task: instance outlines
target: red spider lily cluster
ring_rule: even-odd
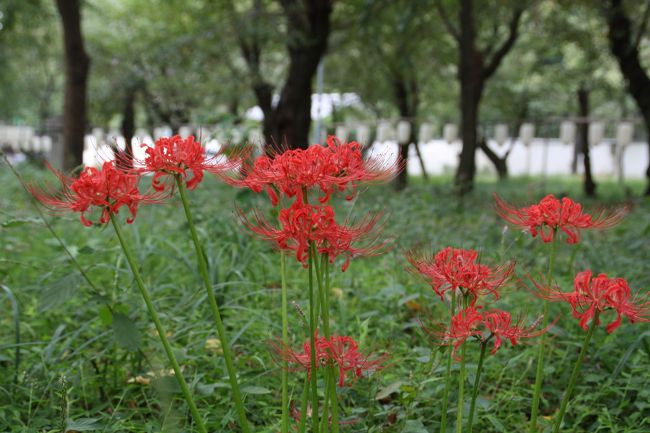
[[[533,281],[542,297],[550,301],[563,301],[569,303],[574,317],[580,319],[579,325],[586,330],[597,312],[613,310],[617,313],[616,319],[607,326],[607,332],[611,333],[622,324],[622,317],[627,317],[631,323],[649,320],[650,302],[635,298],[626,280],[622,278],[610,278],[602,273],[594,277],[592,271],[586,270],[576,274],[574,281],[574,290],[570,292],[563,292],[554,287],[548,282],[544,284]],[[517,209],[507,204],[495,194],[498,212],[508,223],[527,228],[534,238],[540,233],[544,242],[555,242],[555,234],[559,229],[567,235],[567,243],[574,244],[579,241],[580,230],[594,228],[599,229],[610,228],[619,222],[628,211],[627,207],[599,211],[593,215],[583,213],[582,205],[565,196],[561,201],[549,194],[538,203],[519,209]]]
[[[127,223],[133,223],[140,204],[160,203],[161,195],[154,193],[140,193],[138,186],[140,179],[138,175],[118,169],[114,161],[109,161],[104,163],[101,169],[86,167],[76,179],[64,175],[51,167],[49,168],[57,177],[60,182],[60,189],[56,190],[52,187],[41,188],[32,184],[29,188],[34,197],[47,207],[55,211],[64,211],[79,212],[82,224],[86,226],[92,226],[94,222],[87,218],[87,212],[92,212],[94,208],[99,209],[100,215],[97,221],[98,224],[106,224],[110,219],[110,214],[117,214],[122,206],[126,206],[132,215],[126,219]]]
[[[616,312],[616,319],[607,325],[606,329],[609,334],[621,325],[624,316],[632,323],[650,321],[650,303],[646,300],[641,300],[634,296],[626,280],[622,278],[610,278],[605,274],[593,275],[592,271],[586,270],[577,274],[574,280],[574,290],[570,292],[562,292],[555,288],[546,287],[536,284],[541,291],[542,296],[551,301],[567,302],[571,306],[573,316],[579,319],[579,325],[587,331],[589,322],[594,319],[596,312],[600,313],[611,309]]]
[[[382,159],[367,160],[363,157],[360,144],[356,142],[342,143],[335,136],[328,136],[327,146],[313,145],[305,149],[288,150],[282,153],[270,156],[261,156],[256,159],[246,178],[240,181],[239,185],[247,187],[256,192],[266,191],[275,206],[278,202],[278,193],[290,197],[295,197],[301,201],[305,199],[303,192],[317,187],[323,195],[317,200],[321,203],[327,203],[334,192],[350,190],[345,198],[352,199],[359,182],[381,181],[391,179],[398,169],[398,165],[386,165]]]
[[[140,173],[153,173],[152,187],[159,191],[165,190],[171,183],[163,181],[166,177],[180,175],[189,190],[193,190],[202,181],[204,170],[219,177],[238,166],[240,159],[231,157],[227,159],[223,154],[218,154],[213,157],[207,157],[205,149],[200,142],[195,141],[194,136],[190,136],[185,139],[178,135],[166,138],[161,138],[155,142],[154,146],[142,145],[145,149],[145,159],[138,164]]]
[[[363,355],[359,350],[358,344],[352,337],[333,335],[329,338],[319,337],[316,333],[314,347],[316,369],[332,366],[338,371],[338,387],[345,387],[348,378],[347,386],[351,386],[354,381],[366,374],[374,372],[382,368],[383,356]],[[288,362],[293,368],[305,370],[311,377],[312,371],[310,341],[303,343],[302,351],[295,351],[290,348],[274,344],[276,351],[282,359]]]
[[[279,205],[281,196],[294,201],[288,207],[280,209],[277,225],[270,223],[257,212],[252,221],[241,212],[242,221],[251,231],[272,242],[279,249],[293,252],[297,260],[306,267],[308,263],[309,245],[313,244],[319,254],[325,254],[331,263],[340,255],[346,258],[341,268],[346,271],[351,258],[362,255],[374,255],[381,251],[385,245],[378,241],[379,235],[377,231],[380,215],[369,217],[355,224],[349,222],[339,223],[336,219],[334,207],[328,204],[333,194],[338,191],[347,191],[345,199],[351,199],[361,182],[387,180],[394,176],[400,164],[387,165],[380,160],[364,160],[359,143],[354,142],[342,143],[335,137],[329,136],[326,146],[313,145],[305,149],[290,150],[271,156],[263,155],[256,159],[244,178],[232,183],[250,188],[254,192],[266,191],[273,205]],[[309,193],[312,189],[318,191],[318,204],[309,204]]]
[[[545,243],[553,242],[558,231],[562,231],[566,236],[566,242],[571,245],[579,242],[580,231],[586,229],[605,229],[614,226],[627,214],[627,208],[620,208],[613,211],[600,210],[592,215],[584,212],[581,204],[577,203],[568,197],[564,197],[560,200],[550,193],[538,203],[522,208],[517,208],[507,203],[495,194],[495,199],[497,207],[497,213],[506,221],[518,227],[528,230],[533,237],[540,236]]]
[[[173,182],[161,182],[161,178],[168,176],[180,176],[188,189],[194,189],[202,181],[204,170],[223,178],[231,170],[239,165],[240,161],[236,156],[228,158],[221,154],[211,158],[206,157],[205,148],[191,136],[185,139],[178,136],[158,139],[153,146],[143,145],[146,149],[145,160],[137,162],[135,168],[126,163],[124,154],[117,155],[117,159],[104,162],[102,168],[86,167],[77,178],[68,177],[49,166],[60,182],[58,190],[52,187],[41,188],[32,184],[29,188],[34,197],[50,209],[60,211],[79,212],[81,221],[85,226],[92,226],[94,222],[87,218],[86,213],[97,207],[101,211],[97,224],[106,224],[110,219],[111,214],[117,214],[121,206],[126,206],[131,214],[126,223],[133,223],[140,204],[149,204],[162,203],[172,190]],[[152,181],[153,192],[140,193],[138,186],[142,176],[148,173],[154,174]]]
[[[292,205],[279,211],[279,228],[275,227],[256,212],[254,224],[242,214],[242,220],[249,229],[264,239],[272,241],[280,250],[293,251],[298,261],[307,267],[308,261],[309,245],[313,242],[319,254],[326,254],[331,263],[340,255],[344,255],[346,259],[341,269],[346,270],[352,257],[360,255],[374,255],[382,250],[383,244],[375,242],[376,234],[372,235],[373,229],[378,225],[379,215],[365,219],[357,224],[340,225],[336,221],[333,206],[314,206],[297,199]],[[367,247],[361,247],[355,246],[357,242],[366,240]]]
[[[523,325],[522,320],[513,320],[512,315],[508,312],[498,309],[493,309],[483,312],[481,307],[469,307],[460,311],[452,317],[449,328],[439,334],[444,344],[453,345],[455,357],[459,348],[468,338],[473,337],[484,344],[494,338],[494,342],[491,352],[494,356],[502,345],[502,339],[509,340],[513,346],[517,345],[520,339],[538,337],[548,329],[537,329],[538,321],[528,326]]]
[[[523,327],[519,321],[513,323],[510,313],[498,309],[482,312],[483,307],[476,305],[478,301],[489,295],[496,299],[500,297],[499,290],[509,281],[514,269],[514,262],[492,268],[478,262],[479,252],[472,250],[447,247],[432,256],[424,256],[411,252],[407,253],[407,259],[417,272],[426,278],[437,295],[443,300],[447,290],[459,291],[460,298],[470,305],[452,316],[449,326],[440,332],[435,331],[431,334],[442,340],[443,344],[453,344],[455,355],[458,348],[471,336],[484,343],[494,337],[495,341],[492,353],[496,353],[501,345],[502,338],[508,338],[514,346],[520,338],[531,338],[542,334],[547,330],[535,331],[536,323],[530,327]]]
[[[479,262],[479,254],[476,250],[447,247],[432,256],[419,255],[413,252],[407,253],[407,259],[419,273],[426,278],[434,291],[443,300],[446,292],[450,290],[461,290],[466,295],[470,297],[470,301],[473,306],[480,296],[492,295],[495,299],[499,298],[498,290],[509,280],[514,269],[514,263],[497,266],[492,268]]]

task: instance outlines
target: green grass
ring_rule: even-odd
[[[0,283],[11,290],[20,311],[20,365],[15,372],[15,329],[11,298],[0,291],[0,432],[61,432],[61,416],[66,417],[76,431],[123,432],[192,431],[186,407],[172,378],[146,376],[168,368],[112,229],[83,227],[74,215],[50,217],[52,224],[101,292],[93,293],[39,219],[26,194],[6,167],[0,165]],[[383,256],[355,259],[345,274],[335,270],[332,285],[342,293],[332,310],[333,332],[358,337],[366,350],[391,352],[388,368],[341,391],[345,419],[357,421],[344,431],[365,432],[438,432],[445,360],[435,341],[420,330],[420,317],[446,318],[444,309],[430,288],[405,270],[404,250],[414,248],[433,252],[447,245],[480,249],[485,261],[516,260],[519,276],[543,272],[547,262],[543,243],[505,225],[494,213],[491,192],[498,191],[505,199],[524,204],[541,198],[545,193],[567,194],[594,207],[600,203],[582,198],[580,182],[571,178],[534,179],[518,178],[499,184],[480,178],[476,190],[461,202],[455,197],[448,178],[436,178],[427,183],[415,178],[407,191],[397,195],[387,185],[368,188],[352,203],[341,203],[339,211],[357,217],[372,211],[386,212],[385,236],[394,246]],[[236,216],[235,207],[271,209],[265,196],[226,187],[208,178],[190,196],[234,351],[250,419],[256,432],[279,432],[280,370],[270,353],[269,341],[280,336],[280,295],[279,254],[244,230]],[[230,403],[224,359],[206,347],[206,340],[216,337],[180,202],[176,198],[170,204],[140,208],[135,224],[124,227],[185,372],[210,431],[237,431],[235,411]],[[650,325],[626,323],[611,335],[597,329],[565,420],[565,432],[650,432]],[[555,275],[567,290],[571,282],[570,272],[586,269],[626,278],[633,288],[646,292],[650,286],[650,201],[635,198],[630,216],[610,231],[586,233],[579,247],[560,245]],[[534,379],[536,346],[524,343],[513,348],[508,344],[486,360],[475,425],[476,432],[517,432],[525,430]],[[584,335],[566,305],[552,305],[554,315],[562,318],[553,331],[541,409],[542,421],[548,431]],[[290,310],[290,333],[295,343],[301,345],[306,335],[299,308],[306,312],[306,273],[297,262],[289,260],[289,298],[298,305]],[[535,318],[542,304],[524,289],[512,288],[496,305]],[[599,186],[600,199],[609,204],[620,203],[644,191],[641,181],[623,186],[606,181]],[[472,381],[478,353],[478,346],[469,346],[468,375]],[[24,165],[20,170],[27,179],[43,179],[46,173]],[[303,375],[290,375],[291,390],[298,400]],[[138,376],[150,379],[149,384],[128,383]],[[450,408],[455,408],[455,392],[452,387]]]

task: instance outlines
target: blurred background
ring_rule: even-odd
[[[0,0],[0,148],[14,161],[49,159],[56,168],[72,169],[82,164],[94,164],[116,149],[130,149],[138,157],[141,145],[170,134],[197,135],[213,153],[225,145],[256,146],[260,152],[270,145],[295,148],[325,142],[327,135],[361,142],[370,153],[380,152],[407,159],[407,169],[395,183],[399,190],[407,186],[410,176],[452,175],[459,193],[471,191],[477,174],[491,177],[581,175],[586,195],[595,195],[598,178],[650,179],[647,132],[650,127],[650,0],[489,0],[236,0]]]

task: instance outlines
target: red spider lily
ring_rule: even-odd
[[[169,176],[180,175],[189,190],[193,190],[202,181],[204,170],[221,178],[226,178],[226,173],[236,168],[239,163],[239,159],[236,155],[228,157],[220,153],[212,157],[207,157],[205,149],[200,142],[196,141],[194,135],[184,139],[178,135],[170,137],[166,137],[156,140],[153,147],[145,144],[141,146],[145,148],[145,158],[136,165],[142,166],[137,170],[143,173],[155,173],[151,185],[158,191],[165,191],[171,184],[163,179]]]
[[[455,358],[458,349],[467,339],[473,336],[477,337],[482,334],[478,327],[482,322],[482,316],[478,309],[473,307],[469,307],[458,312],[452,318],[450,327],[442,334],[443,341],[449,344],[453,344],[453,353]]]
[[[490,332],[488,339],[494,337],[495,341],[491,353],[494,354],[501,348],[502,339],[508,339],[513,346],[517,345],[519,339],[526,338],[533,338],[541,335],[548,331],[552,325],[542,329],[536,329],[540,321],[539,319],[527,327],[523,325],[521,320],[513,323],[512,317],[510,313],[499,309],[494,309],[483,313],[483,325],[486,330]]]
[[[325,337],[319,337],[316,330],[314,347],[316,359],[315,365],[316,369],[322,368],[330,365],[335,367],[339,372],[338,387],[346,387],[346,379],[352,378],[353,382],[362,377],[364,372],[371,373],[381,369],[386,356],[366,356],[361,353],[357,342],[352,337],[332,335],[329,339]],[[312,375],[310,342],[306,341],[303,345],[301,352],[294,351],[280,343],[272,343],[272,345],[281,358],[295,368],[306,370],[308,374]]]
[[[359,182],[379,181],[391,179],[400,170],[400,164],[387,164],[380,159],[364,160],[359,142],[341,143],[339,139],[330,135],[327,140],[327,146],[313,145],[305,149],[286,150],[285,152],[270,156],[264,155],[257,158],[245,179],[234,183],[241,186],[245,186],[256,192],[266,190],[274,206],[278,203],[278,191],[288,197],[296,197],[303,201],[303,191],[318,187],[323,194],[318,200],[322,203],[326,203],[335,191],[351,190],[347,198],[351,200]]]
[[[110,214],[117,214],[122,205],[128,208],[131,215],[126,221],[131,224],[135,217],[139,204],[160,203],[160,194],[141,194],[138,189],[139,176],[119,169],[115,166],[115,161],[106,161],[101,170],[93,167],[86,167],[76,179],[64,175],[50,166],[49,169],[56,175],[60,182],[61,189],[57,190],[49,186],[42,188],[34,186],[29,186],[29,190],[37,200],[54,211],[65,211],[80,212],[80,221],[86,226],[92,226],[93,222],[86,218],[86,214],[91,208],[96,207],[101,209],[101,215],[98,220],[98,224],[106,224],[110,219]]]
[[[535,283],[544,298],[554,301],[565,301],[571,305],[573,317],[580,319],[579,325],[587,331],[589,321],[593,319],[596,311],[603,312],[610,309],[615,311],[617,315],[616,319],[607,325],[606,329],[609,334],[621,325],[623,315],[631,322],[650,322],[650,303],[645,299],[639,299],[633,295],[627,282],[622,278],[609,278],[605,273],[594,277],[590,270],[586,270],[577,274],[574,280],[574,292],[561,292],[557,288],[545,286]]]
[[[539,234],[544,243],[554,242],[556,232],[560,230],[566,234],[566,242],[573,245],[579,241],[580,231],[584,229],[606,229],[615,225],[628,213],[628,208],[624,207],[609,211],[603,210],[598,211],[592,215],[583,212],[582,205],[565,196],[560,201],[551,194],[545,197],[538,203],[519,209],[505,202],[495,193],[494,195],[498,214],[505,220],[514,225],[528,230],[534,238]]]
[[[325,205],[317,206],[296,200],[290,207],[279,211],[279,228],[275,227],[259,214],[255,214],[254,222],[249,221],[244,214],[240,213],[243,222],[250,230],[259,235],[264,239],[271,241],[280,249],[294,252],[298,261],[307,267],[310,241],[314,243],[318,252],[322,254],[327,254],[331,263],[340,255],[346,256],[346,260],[342,268],[343,272],[347,269],[351,258],[361,255],[371,255],[378,254],[385,245],[377,242],[377,226],[379,215],[362,220],[359,224],[351,225],[341,225],[336,222],[333,207]],[[353,246],[359,241],[367,241],[368,246],[364,247]]]
[[[508,281],[514,269],[514,262],[492,268],[478,262],[479,255],[477,251],[446,247],[433,256],[418,255],[412,252],[407,253],[407,259],[416,270],[420,274],[427,278],[434,291],[444,300],[444,294],[450,290],[462,290],[464,294],[469,295],[473,306],[479,297],[490,294],[498,299],[499,295],[498,290]]]
[[[513,346],[518,344],[519,340],[523,338],[533,338],[541,335],[549,330],[550,326],[543,329],[536,329],[539,323],[539,319],[529,326],[524,326],[521,321],[513,321],[511,314],[502,310],[494,309],[482,312],[480,307],[469,307],[460,311],[452,318],[451,325],[442,332],[433,332],[436,336],[442,339],[444,344],[452,344],[454,357],[458,359],[457,350],[468,338],[473,337],[485,344],[494,337],[494,343],[491,353],[496,354],[502,344],[503,339],[509,340]]]

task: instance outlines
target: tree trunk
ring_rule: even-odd
[[[473,183],[476,170],[475,157],[477,142],[477,127],[479,119],[479,106],[484,80],[482,54],[475,47],[476,32],[473,13],[473,0],[462,0],[459,12],[460,31],[459,44],[459,76],[461,88],[460,97],[461,121],[461,135],[463,144],[461,152],[455,181],[460,194],[465,194],[473,189]]]
[[[325,45],[290,49],[290,64],[288,76],[280,95],[280,100],[275,110],[272,138],[275,143],[279,143],[288,148],[307,148],[309,144],[309,132],[311,124],[311,110],[312,82],[321,58],[324,53]]]
[[[583,86],[578,89],[577,93],[579,109],[579,116],[585,120],[579,124],[578,131],[578,140],[580,141],[583,155],[584,168],[585,172],[584,176],[584,191],[587,196],[592,197],[596,196],[596,185],[592,176],[589,145],[588,139],[589,133],[589,123],[588,119],[589,115],[589,90]]]
[[[287,19],[288,34],[287,45],[289,56],[289,68],[287,78],[280,93],[280,97],[276,106],[272,106],[273,86],[263,80],[260,68],[261,59],[260,41],[254,38],[250,40],[240,36],[240,46],[253,78],[253,88],[258,104],[264,113],[263,130],[266,142],[266,152],[271,153],[281,151],[286,148],[306,148],[309,144],[309,131],[311,124],[311,107],[312,83],[319,63],[326,52],[330,30],[330,19],[332,8],[332,0],[281,0],[282,8]],[[257,1],[254,5],[256,13],[262,13],[262,4]]]
[[[461,118],[461,131],[463,144],[455,179],[458,192],[462,195],[473,189],[474,176],[476,172],[475,155],[478,144],[477,127],[479,123],[479,107],[485,83],[496,71],[505,57],[514,45],[518,37],[518,29],[525,6],[525,2],[515,2],[513,9],[513,14],[508,25],[508,36],[502,43],[489,46],[483,49],[479,48],[476,43],[477,34],[473,10],[473,0],[460,0],[458,20],[460,25],[457,29],[449,18],[441,0],[436,0],[436,6],[443,22],[449,32],[458,43],[459,55],[458,73],[461,90],[460,100]]]
[[[64,147],[65,151],[64,168],[69,170],[80,166],[83,162],[84,139],[86,126],[86,100],[87,78],[90,65],[90,60],[85,51],[81,29],[81,19],[80,0],[55,0],[61,20],[64,40],[65,66],[64,129]]]
[[[407,162],[408,162],[409,150],[411,144],[416,144],[415,124],[414,120],[417,114],[418,98],[418,93],[417,84],[413,76],[408,79],[398,73],[392,79],[393,96],[401,118],[410,122],[411,126],[410,134],[406,142],[398,143],[399,149],[399,156],[404,168],[398,174],[395,180],[395,189],[399,191],[405,189],[408,183]]]
[[[120,158],[126,166],[125,168],[133,168],[133,157],[132,140],[135,133],[135,104],[136,90],[131,88],[127,90],[124,104],[121,128],[121,132],[125,141],[125,147],[122,158]]]
[[[644,120],[650,152],[650,79],[640,62],[639,56],[638,43],[634,41],[632,34],[632,24],[624,9],[622,0],[610,0],[605,12],[609,29],[608,36],[611,51],[616,58],[622,73],[626,80],[628,91],[635,101]],[[645,195],[650,197],[650,163],[646,173],[648,183]],[[638,41],[641,35],[636,37]]]

